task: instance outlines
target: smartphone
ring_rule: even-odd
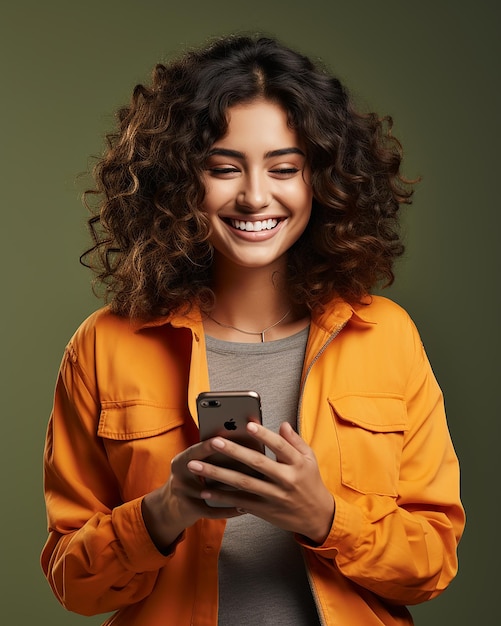
[[[199,393],[196,401],[200,436],[201,441],[218,436],[226,438],[246,447],[265,453],[264,446],[247,433],[246,424],[251,421],[262,424],[261,402],[259,394],[254,391],[212,391]],[[215,453],[206,459],[209,463],[241,472],[253,476],[263,478],[261,474],[247,465],[237,461],[221,453]],[[232,490],[233,488],[220,482],[207,480],[207,485],[224,490]]]

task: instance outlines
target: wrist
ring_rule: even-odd
[[[156,490],[143,497],[141,504],[141,511],[144,523],[152,541],[156,547],[162,554],[167,555],[172,551],[173,546],[186,528],[180,523],[176,523],[173,518],[169,515],[163,502],[161,490]]]
[[[319,546],[323,544],[329,535],[334,521],[335,509],[335,504],[334,497],[329,493],[329,503],[325,510],[325,512],[317,517],[320,521],[317,527],[312,530],[305,538],[312,546]]]

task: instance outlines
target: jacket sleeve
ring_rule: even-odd
[[[433,374],[417,331],[412,322],[408,320],[406,347],[413,356],[405,388],[404,398],[407,410],[409,429],[404,435],[399,474],[397,497],[366,493],[359,493],[350,498],[335,493],[336,511],[331,531],[323,545],[314,548],[303,542],[304,547],[331,561],[343,575],[359,585],[395,604],[415,604],[432,598],[444,590],[457,572],[457,546],[463,530],[465,518],[459,495],[459,465],[453,447],[447,425],[442,394]]]
[[[48,428],[44,458],[44,484],[47,509],[49,535],[41,557],[42,568],[57,598],[68,610],[87,615],[110,611],[139,601],[149,595],[155,583],[158,571],[170,558],[158,552],[151,540],[142,519],[141,498],[122,504],[118,483],[110,468],[104,448],[96,434],[99,415],[99,405],[92,381],[79,366],[77,358],[70,343],[64,355],[56,387],[54,405]]]

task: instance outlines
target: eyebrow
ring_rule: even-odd
[[[306,157],[305,153],[297,147],[291,147],[289,148],[284,148],[270,151],[264,154],[265,158],[270,158],[292,154],[297,154]],[[229,149],[221,148],[215,148],[210,151],[208,156],[213,156],[215,155],[231,157],[243,160],[246,158],[245,153],[238,151]]]

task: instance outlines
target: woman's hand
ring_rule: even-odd
[[[194,475],[219,481],[234,487],[238,491],[225,491],[198,487],[198,493],[194,497],[203,498],[239,511],[255,515],[283,529],[303,535],[316,544],[321,545],[329,533],[333,520],[335,507],[333,497],[323,483],[315,456],[312,450],[287,422],[281,425],[278,434],[251,422],[247,427],[248,431],[275,454],[276,460],[271,459],[260,453],[219,437],[208,441],[212,451],[221,452],[252,467],[265,476],[265,480],[251,477],[233,470],[218,467],[194,458],[188,462],[188,469]]]
[[[187,468],[189,463],[202,461],[212,454],[214,450],[209,440],[193,445],[174,457],[171,463],[171,475],[164,485],[145,496],[142,502],[142,514],[147,529],[154,543],[161,552],[168,552],[169,548],[183,531],[202,517],[216,519],[232,517],[242,514],[230,505],[226,508],[209,508],[200,496],[201,489],[203,489],[203,481]]]

